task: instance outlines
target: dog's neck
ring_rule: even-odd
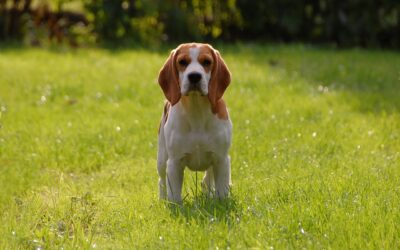
[[[180,100],[180,104],[184,111],[185,117],[189,123],[190,127],[194,129],[199,128],[205,127],[210,119],[213,115],[210,102],[207,96],[203,96],[197,93],[194,93],[187,96],[182,96]]]

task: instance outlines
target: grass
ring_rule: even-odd
[[[157,131],[164,98],[156,82],[158,70],[168,55],[167,51],[83,49],[68,51],[2,48],[0,56],[0,214],[0,249],[37,248],[53,249],[90,248],[104,249],[159,248],[261,248],[332,248],[337,249],[400,248],[400,54],[391,51],[339,50],[320,49],[307,46],[249,45],[224,46],[219,47],[232,72],[234,80],[225,95],[234,127],[234,136],[231,150],[233,187],[231,198],[221,202],[204,198],[199,190],[202,174],[186,171],[183,195],[185,199],[182,208],[171,207],[158,200],[156,161]]]

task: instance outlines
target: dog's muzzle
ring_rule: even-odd
[[[189,84],[189,91],[200,91],[201,93],[201,86],[202,75],[199,73],[195,72],[188,74]]]

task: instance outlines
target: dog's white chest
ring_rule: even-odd
[[[207,169],[212,163],[214,147],[213,142],[210,137],[210,133],[206,131],[197,131],[195,132],[187,133],[187,135],[184,134],[182,140],[183,138],[182,144],[184,145],[183,150],[184,148],[184,156],[182,160],[185,165],[190,169],[194,171],[203,171]]]

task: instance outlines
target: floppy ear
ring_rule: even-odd
[[[181,94],[179,84],[177,68],[175,66],[175,58],[176,50],[173,50],[164,65],[161,69],[159,73],[158,82],[162,89],[166,98],[171,104],[172,105],[176,104],[179,100],[181,96]]]
[[[231,75],[230,72],[218,51],[211,48],[213,52],[214,62],[214,68],[213,66],[209,87],[209,92],[208,96],[212,107],[213,112],[216,112],[216,110],[218,102],[221,98],[224,92],[230,83],[231,79]]]

